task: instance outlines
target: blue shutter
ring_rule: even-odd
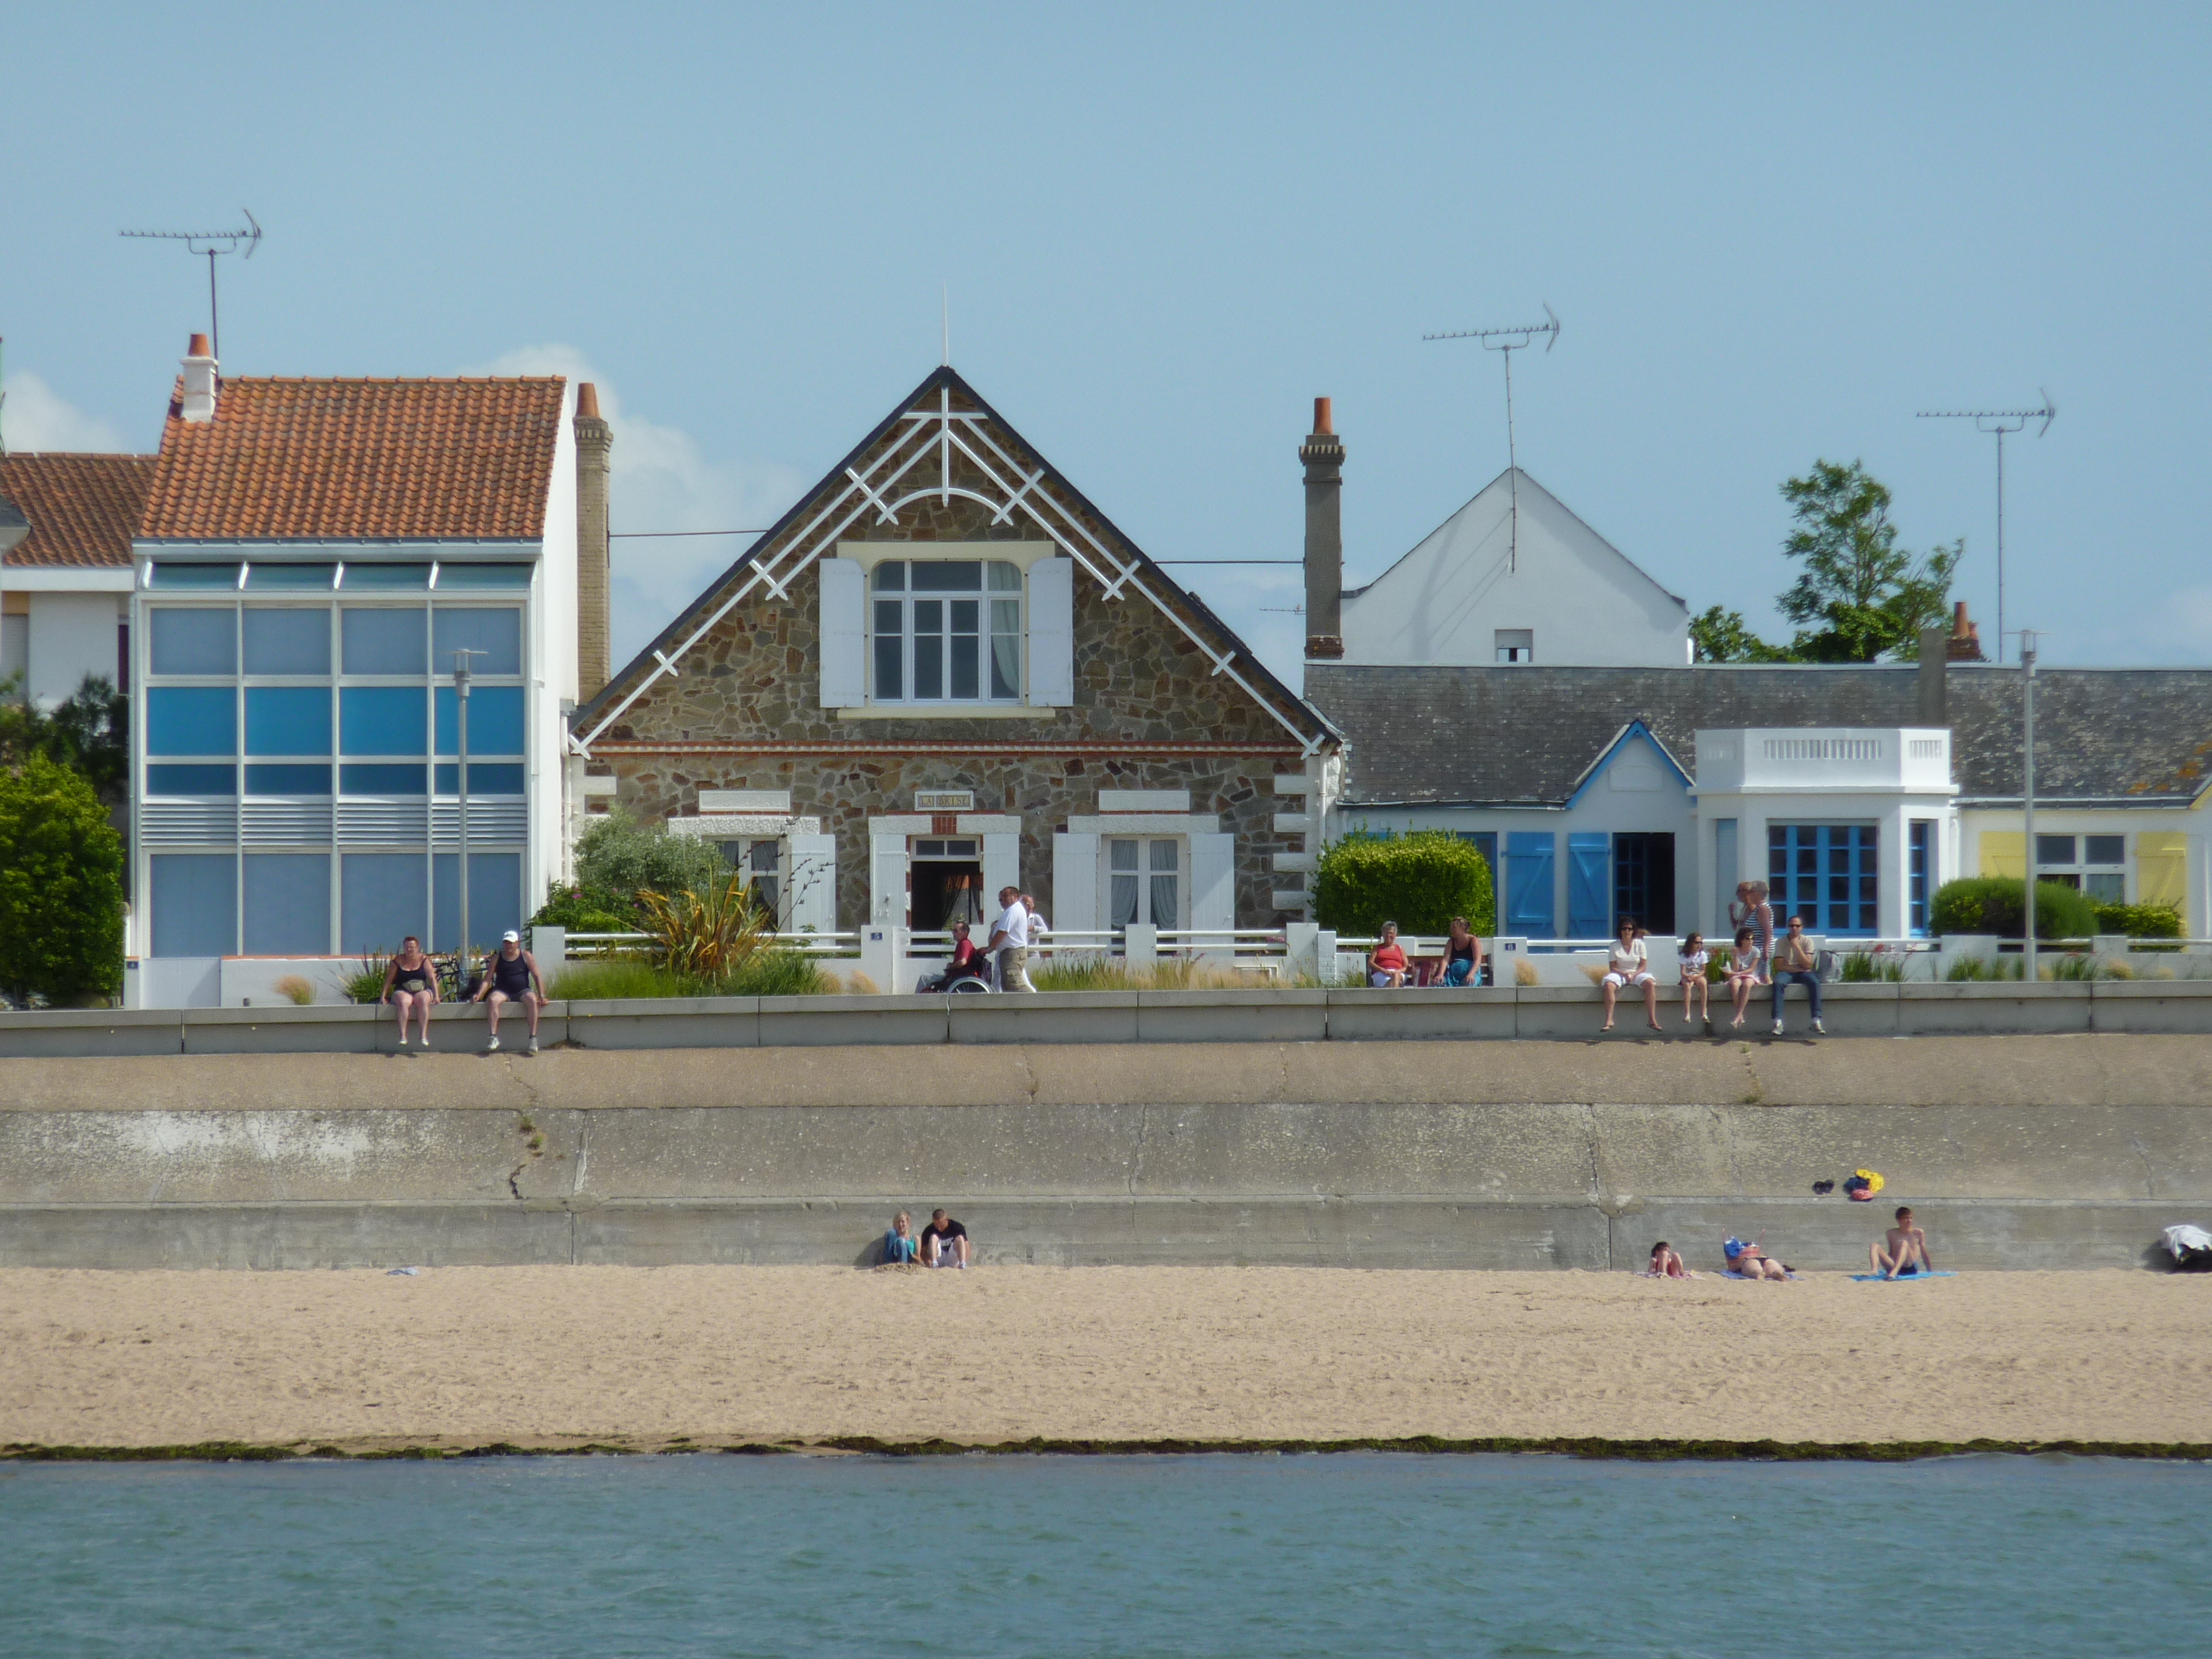
[[[1568,835],[1568,936],[1578,939],[1604,938],[1612,933],[1612,876],[1609,834],[1602,832],[1579,832]]]
[[[1554,930],[1554,836],[1547,832],[1509,832],[1507,836],[1505,924],[1509,933],[1532,938],[1551,938]]]

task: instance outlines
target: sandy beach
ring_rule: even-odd
[[[1419,1436],[1753,1440],[2212,1442],[2212,1279],[2124,1272],[1982,1273],[1894,1286],[1820,1274],[1780,1287],[1710,1278],[1663,1284],[1627,1275],[1220,1268],[975,1269],[965,1273],[810,1268],[553,1267],[311,1273],[0,1271],[0,1444],[126,1447],[233,1441],[297,1447],[800,1442],[855,1436],[993,1443],[1026,1439],[1334,1439]]]

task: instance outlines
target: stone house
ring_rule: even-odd
[[[959,916],[987,919],[1002,885],[1032,890],[1060,935],[1136,925],[1200,930],[1271,927],[1304,917],[1316,827],[1340,745],[1334,731],[947,366],[931,374],[666,629],[576,710],[570,723],[571,796],[714,842],[775,901],[784,928],[943,927]]]

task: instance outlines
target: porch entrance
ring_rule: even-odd
[[[1670,833],[1617,833],[1613,838],[1614,867],[1614,920],[1631,915],[1650,933],[1663,936],[1676,933],[1674,836]]]
[[[965,921],[975,930],[988,921],[979,838],[915,837],[910,839],[910,927],[917,932],[948,931],[955,921]]]

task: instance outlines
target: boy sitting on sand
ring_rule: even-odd
[[[1902,1275],[1934,1272],[1924,1231],[1913,1223],[1913,1212],[1909,1206],[1900,1206],[1895,1212],[1896,1225],[1887,1231],[1884,1242],[1869,1246],[1873,1270],[1893,1280]]]

